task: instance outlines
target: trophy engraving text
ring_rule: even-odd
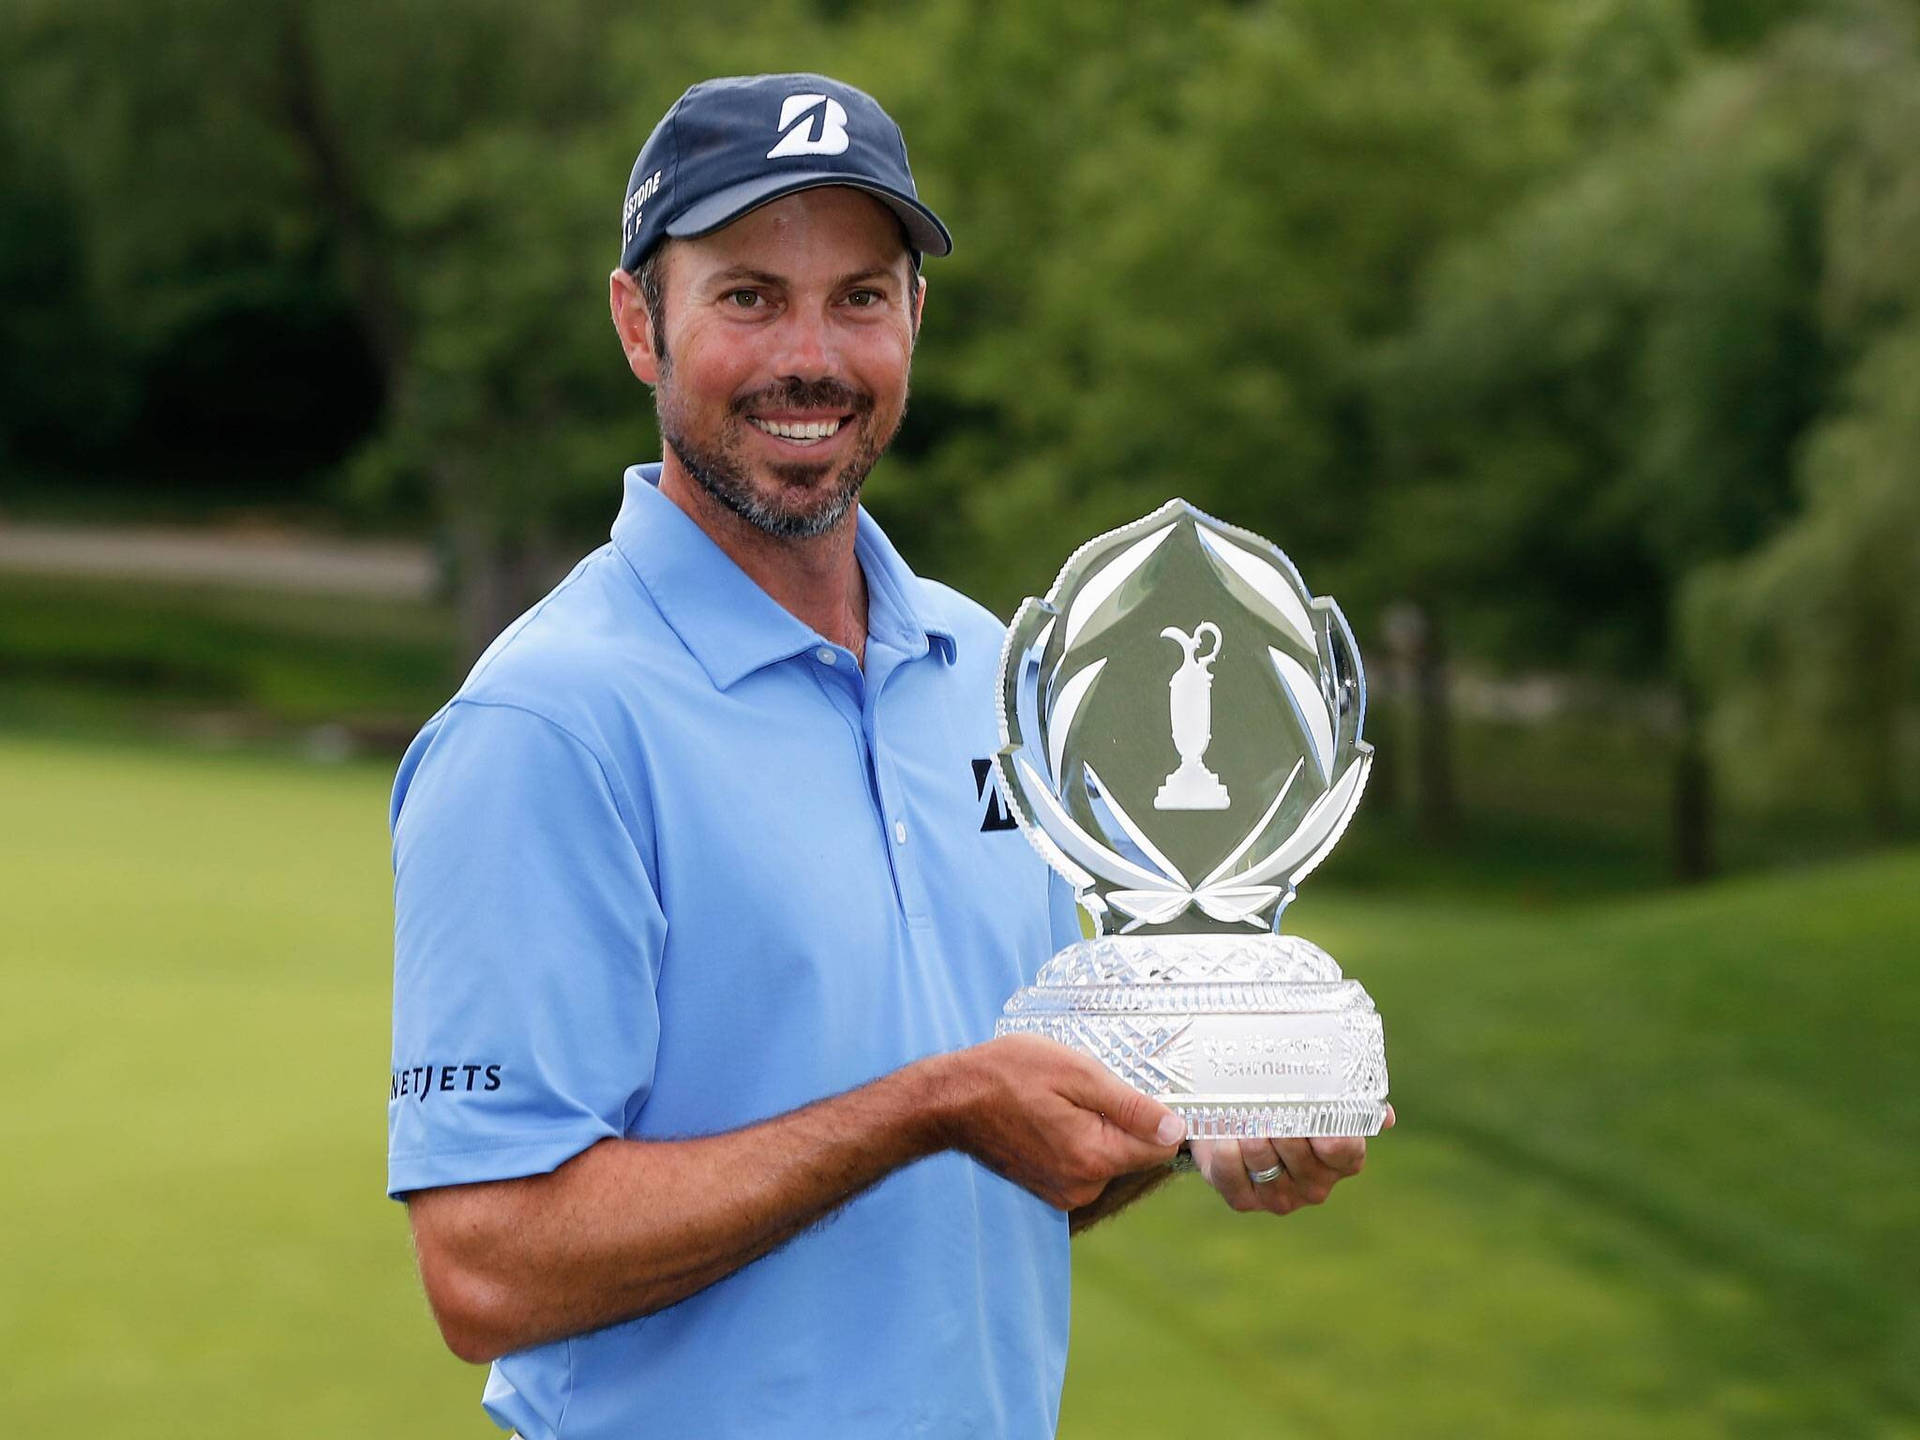
[[[1236,1016],[1196,1016],[1192,1071],[1195,1092],[1218,1095],[1276,1093],[1293,1097],[1319,1097],[1339,1093],[1341,1046],[1335,1017],[1317,1015],[1267,1016],[1258,1021]]]
[[[1284,1038],[1255,1036],[1238,1041],[1210,1038],[1204,1042],[1204,1057],[1217,1075],[1235,1078],[1271,1078],[1320,1074],[1330,1070],[1334,1055],[1334,1043],[1328,1038]]]

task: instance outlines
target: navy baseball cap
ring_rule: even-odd
[[[912,250],[936,256],[949,255],[953,241],[945,226],[918,198],[900,129],[873,98],[853,87],[817,74],[790,73],[714,79],[693,86],[670,108],[644,144],[630,177],[623,214],[621,268],[633,272],[663,239],[693,237],[716,231],[758,206],[797,191],[826,186],[851,186],[873,195],[897,214]]]

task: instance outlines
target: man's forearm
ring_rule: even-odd
[[[603,1141],[546,1176],[421,1192],[410,1203],[422,1275],[448,1345],[464,1359],[478,1361],[653,1312],[685,1298],[773,1249],[899,1167],[946,1148],[941,1118],[946,1113],[948,1072],[933,1060],[895,1072],[869,1085],[738,1131],[683,1141]]]
[[[424,1190],[409,1197],[416,1247],[430,1302],[451,1350],[476,1362],[643,1315],[673,1304],[767,1253],[894,1170],[951,1147],[1064,1212],[1095,1205],[1113,1180],[1172,1161],[1181,1130],[1179,1118],[1086,1056],[1040,1036],[1012,1035],[920,1061],[858,1089],[746,1128],[687,1141],[602,1141],[547,1175]]]
[[[1089,1227],[1115,1214],[1153,1191],[1179,1172],[1174,1166],[1163,1166],[1152,1170],[1120,1176],[1110,1182],[1094,1202],[1070,1211],[1069,1222],[1070,1233],[1076,1236]]]

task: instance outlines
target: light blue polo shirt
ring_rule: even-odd
[[[612,538],[489,649],[454,699],[425,726],[401,764],[392,803],[396,904],[394,1047],[389,1103],[389,1192],[545,1173],[604,1137],[688,1137],[734,1129],[856,1086],[914,1060],[988,1039],[1005,999],[1078,932],[1068,895],[1006,818],[984,766],[998,742],[992,707],[1001,625],[950,589],[915,577],[864,513],[856,540],[870,595],[866,669],[778,606],[657,488],[658,465],[631,468]],[[1069,1332],[1065,1216],[961,1155],[947,1152],[897,1172],[773,1254],[656,1315],[506,1357],[493,1367],[483,1402],[496,1422],[532,1440],[667,1437],[1052,1436]]]

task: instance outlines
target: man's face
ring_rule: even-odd
[[[920,293],[896,218],[874,198],[847,187],[823,187],[772,201],[712,235],[672,243],[664,257],[665,351],[652,376],[663,439],[685,470],[709,494],[767,534],[783,538],[810,537],[832,529],[847,513],[903,416]]]

